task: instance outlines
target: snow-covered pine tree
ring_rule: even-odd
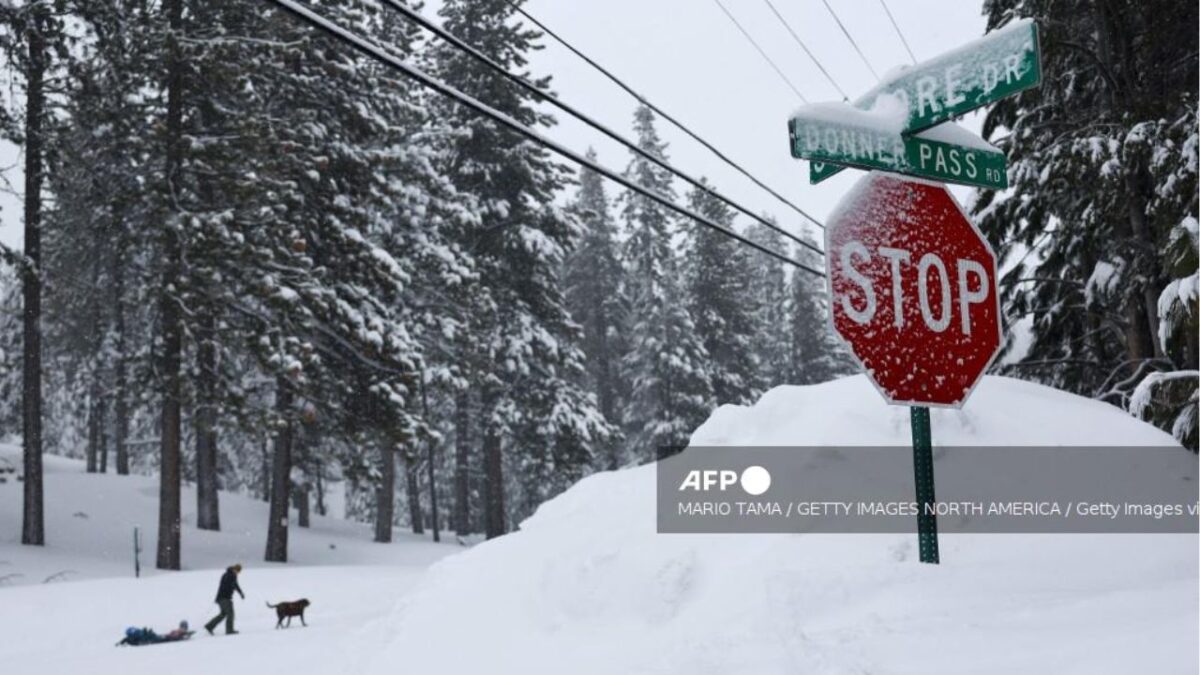
[[[625,296],[624,269],[621,261],[616,226],[609,210],[609,204],[601,176],[585,168],[580,172],[580,185],[573,207],[583,227],[580,243],[566,260],[564,270],[567,301],[573,318],[581,324],[583,330],[582,349],[586,356],[586,389],[596,394],[600,411],[608,422],[619,427],[629,389],[621,368],[621,359],[627,348],[626,337],[620,327],[630,308]],[[618,439],[614,438],[600,454],[597,468],[613,470],[623,463]],[[589,149],[588,158],[595,160],[596,153]]]
[[[688,435],[704,420],[712,408],[713,394],[707,355],[689,311],[681,269],[671,242],[676,231],[671,216],[663,206],[641,195],[630,192],[622,195],[622,216],[626,230],[625,253],[627,292],[631,308],[625,330],[631,346],[622,363],[632,391],[623,416],[632,461],[644,462],[686,444]],[[674,199],[671,174],[637,154],[633,157],[625,174],[646,190]],[[665,159],[666,146],[655,130],[653,113],[642,105],[636,110],[633,122],[640,148]]]
[[[1145,3],[1128,0],[1047,3],[1034,0],[990,0],[984,5],[990,30],[1019,17],[1034,17],[1041,31],[1043,86],[999,102],[988,113],[984,131],[1008,153],[1010,189],[1004,193],[982,192],[973,210],[1010,270],[1000,282],[1009,326],[1029,333],[1029,349],[1003,370],[1129,407],[1133,390],[1148,376],[1161,381],[1164,372],[1196,370],[1196,314],[1170,310],[1179,298],[1195,307],[1195,265],[1170,254],[1196,209],[1197,139],[1195,29],[1198,8],[1190,4],[1165,11],[1148,11]],[[1148,416],[1195,448],[1196,375],[1187,375],[1159,388]],[[1183,287],[1184,294],[1163,293]]]
[[[537,476],[591,463],[590,448],[608,432],[594,401],[576,385],[583,358],[578,348],[578,327],[569,317],[561,291],[561,264],[579,235],[575,217],[554,204],[554,196],[569,180],[568,168],[554,162],[546,150],[449,101],[439,101],[438,116],[460,130],[447,158],[456,187],[477,197],[481,225],[466,232],[464,247],[474,253],[481,297],[473,302],[469,361],[479,382],[486,535],[495,537],[507,531],[509,510],[506,505],[505,454],[525,491],[540,489]],[[525,72],[527,51],[535,48],[538,34],[513,19],[513,4],[507,0],[448,0],[440,11],[446,29],[511,71]],[[536,109],[533,95],[514,86],[454,48],[443,45],[436,48],[437,72],[442,80],[528,126],[549,126],[554,119]],[[568,438],[577,450],[563,455],[554,449]],[[548,87],[547,78],[537,82]]]
[[[22,544],[45,545],[43,508],[42,444],[43,404],[42,293],[44,282],[41,273],[41,242],[43,207],[43,186],[47,166],[56,146],[56,135],[51,127],[52,88],[47,81],[56,74],[57,61],[65,54],[63,20],[48,1],[39,0],[16,6],[6,3],[0,10],[0,48],[17,73],[23,96],[22,110],[16,115],[4,114],[3,130],[21,145],[24,159],[24,253],[21,263],[23,305],[22,368],[23,509]]]
[[[793,269],[790,284],[790,299],[788,308],[790,329],[790,343],[787,369],[787,383],[799,385],[820,383],[853,371],[852,358],[843,348],[831,331],[828,317],[827,294],[824,278],[816,276],[802,270]],[[818,269],[821,262],[811,250],[797,246],[793,251],[794,258]]]
[[[751,268],[761,262],[756,253],[728,237],[707,227],[695,226],[688,231],[682,266],[690,311],[697,335],[708,354],[707,367],[716,404],[749,405],[762,392],[760,356],[754,351],[753,339],[756,331],[754,310],[756,299],[752,295],[753,285]],[[729,229],[733,228],[733,215],[729,207],[707,190],[695,188],[688,194],[691,210]]]
[[[752,348],[759,361],[758,381],[764,389],[788,383],[790,345],[792,333],[788,311],[789,288],[785,264],[781,261],[765,256],[756,256],[759,260],[750,266],[751,299],[753,311],[754,331],[752,338]],[[786,249],[782,235],[760,223],[752,223],[746,233],[748,238],[774,251],[782,251]]]

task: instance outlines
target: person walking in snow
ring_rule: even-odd
[[[234,628],[234,620],[233,595],[235,591],[245,600],[244,594],[238,583],[237,577],[242,568],[239,563],[227,568],[221,578],[215,601],[221,611],[204,626],[206,630],[211,636],[214,629],[221,620],[225,619],[225,634],[230,635],[238,633]]]

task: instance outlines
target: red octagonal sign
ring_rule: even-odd
[[[885,398],[895,404],[960,407],[998,352],[1001,335],[996,278],[996,258],[991,248],[943,185],[872,172],[859,181],[826,224],[826,259],[832,324]]]

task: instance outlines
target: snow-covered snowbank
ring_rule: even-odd
[[[543,507],[514,533],[438,563],[388,620],[369,632],[392,640],[374,662],[371,673],[411,672],[500,673],[1098,673],[1196,673],[1198,639],[1197,537],[1189,535],[943,535],[941,567],[917,563],[913,535],[660,535],[655,532],[654,467],[591,476]],[[962,411],[933,410],[934,443],[965,445],[1169,445],[1170,437],[1112,407],[1033,384],[989,376]],[[811,387],[782,387],[769,392],[753,408],[722,407],[692,436],[693,445],[882,445],[908,442],[907,410],[885,406],[863,376]]]

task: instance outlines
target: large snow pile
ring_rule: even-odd
[[[390,618],[364,632],[361,641],[391,640],[368,672],[543,673],[1024,673],[1196,673],[1198,637],[1197,537],[1190,535],[943,535],[941,566],[923,565],[915,560],[915,535],[660,535],[655,532],[655,472],[653,466],[591,476],[543,506],[516,532],[435,564],[425,581],[402,601]],[[1044,387],[1003,378],[985,378],[964,410],[933,410],[935,445],[1170,445],[1172,438],[1112,407]],[[723,406],[692,436],[692,445],[872,445],[908,443],[907,409],[887,407],[863,376],[815,386],[776,388],[750,408]],[[1181,448],[1182,462],[1195,460]]]

